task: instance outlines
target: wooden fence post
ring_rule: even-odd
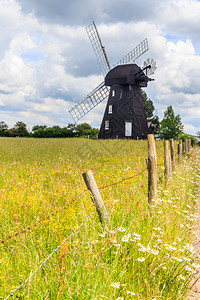
[[[178,163],[181,163],[182,155],[182,140],[180,140],[178,146]]]
[[[168,153],[169,157],[168,155],[169,161],[169,175],[171,175],[172,169],[172,165],[171,154],[170,150],[168,151],[169,155]]]
[[[186,140],[182,141],[182,153],[184,156],[185,152],[185,141]]]
[[[149,134],[148,137],[148,159],[147,163],[148,173],[148,202],[150,203],[157,198],[157,161],[155,143],[153,134]]]
[[[190,152],[191,148],[191,139],[188,139],[188,152]]]
[[[164,159],[165,175],[165,179],[167,183],[169,179],[170,168],[169,170],[169,151],[168,142],[169,144],[168,140],[164,140]]]
[[[185,153],[188,153],[188,141],[189,140],[185,139]]]
[[[98,214],[100,222],[108,228],[110,226],[110,222],[108,214],[103,201],[100,193],[94,178],[91,170],[86,172],[82,174],[83,177],[88,190],[90,191],[90,195],[93,202],[95,204],[96,210]]]
[[[175,157],[174,144],[174,140],[172,139],[170,139],[170,144],[171,158],[172,167],[172,171],[175,171]]]

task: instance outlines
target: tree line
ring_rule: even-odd
[[[65,127],[61,128],[62,127],[55,125],[57,126],[48,127],[45,125],[37,125],[33,126],[31,132],[28,131],[27,126],[24,122],[20,121],[16,122],[16,123],[13,128],[9,129],[7,124],[3,121],[1,121],[0,124],[0,136],[3,137],[24,137],[45,138],[57,138],[78,137],[88,137],[88,136],[93,139],[97,138],[99,130],[95,128],[92,128],[89,124],[85,123],[77,125],[73,124],[69,124]]]

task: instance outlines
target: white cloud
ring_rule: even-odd
[[[81,2],[77,0],[70,3],[63,1],[1,0],[0,5],[0,24],[1,28],[0,45],[0,118],[5,121],[11,126],[20,119],[31,126],[40,122],[47,125],[65,125],[72,120],[67,110],[96,87],[102,80],[97,61],[84,28],[81,23],[94,19],[99,20],[98,28],[111,65],[118,61],[147,36],[150,48],[148,52],[136,61],[141,66],[146,57],[152,57],[157,60],[158,69],[154,76],[156,82],[150,82],[146,91],[148,95],[153,101],[161,118],[164,111],[170,104],[175,108],[175,112],[180,114],[186,124],[185,128],[192,131],[198,128],[198,122],[200,111],[200,81],[199,77],[200,59],[195,48],[194,39],[199,35],[200,21],[200,2],[193,0],[145,1],[127,0],[125,5],[112,0],[106,1],[102,0]],[[105,103],[102,103],[80,121],[86,121],[93,126],[99,126],[104,112]],[[68,24],[64,24],[67,15]],[[23,11],[20,7],[23,2]]]
[[[167,1],[163,1],[162,6],[158,10],[158,18],[160,14],[159,21],[165,25],[167,31],[174,35],[186,35],[194,40],[199,40],[199,36],[200,20],[199,16],[200,14],[200,2],[196,0],[169,0]]]

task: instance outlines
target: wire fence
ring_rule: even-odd
[[[71,205],[87,191],[89,191],[86,189],[84,190],[71,200],[71,202],[67,204],[67,205],[60,209],[55,211],[49,215],[41,219],[34,224],[22,230],[15,233],[0,241],[0,244],[2,244],[11,239],[30,230],[31,230],[37,226],[39,224],[57,214],[63,211],[69,207]],[[113,183],[112,184],[100,187],[98,188],[102,190],[107,188],[113,186],[117,185],[125,181],[130,180],[133,178],[137,177],[143,173],[148,169],[146,168],[139,172],[139,173],[123,179],[117,182]]]
[[[27,228],[20,231],[12,235],[11,235],[4,239],[0,241],[0,245],[1,244],[14,237],[18,236],[18,235],[26,232],[32,229],[42,222],[57,214],[58,213],[63,211],[64,210],[76,201],[80,196],[84,194],[87,190],[85,190],[72,199],[72,201],[62,208],[58,210],[57,210],[49,215],[36,222],[36,223],[29,227],[27,227]]]
[[[29,275],[29,277],[13,290],[9,293],[9,294],[4,300],[8,299],[9,297],[13,296],[13,294],[28,282],[42,267],[57,251],[62,245],[70,239],[74,234],[80,230],[80,229],[84,224],[83,222],[81,225],[72,232],[71,233],[68,237],[64,239],[62,243],[60,243],[56,249],[42,262],[34,272]],[[94,214],[92,213],[85,219],[87,220]]]
[[[62,245],[70,239],[73,235],[79,231],[82,226],[83,228],[83,226],[88,219],[90,219],[94,212],[92,212],[85,220],[85,221],[80,224],[76,229],[69,234],[67,238],[65,238],[43,262],[37,267],[33,273],[31,271],[31,273],[27,279],[26,279],[18,286],[8,294],[4,300],[6,300],[10,297],[17,291],[22,287],[41,269],[44,265],[58,250]],[[135,190],[145,182],[148,180],[146,179],[137,184],[136,186],[122,194],[117,198],[119,199],[115,199],[112,201],[116,201],[120,199],[125,195],[129,193],[134,190]],[[56,213],[61,211],[63,210],[71,204],[79,197],[84,194],[87,190],[85,190],[72,200],[74,201],[72,202],[71,202],[61,210],[57,211],[52,214],[48,216],[49,217],[56,214]],[[119,183],[123,182],[123,181],[132,179],[134,177],[138,176],[144,172],[146,170],[143,170],[143,171],[133,176],[129,177],[126,178],[116,183],[115,183],[111,185],[116,185]],[[24,230],[12,236],[7,238],[8,239],[21,233],[23,233],[28,230],[29,230],[29,228],[27,228],[27,230]],[[35,226],[33,225],[30,229],[32,228]],[[104,188],[108,187],[109,186],[105,186]],[[41,222],[43,219],[39,221]],[[47,218],[47,217],[45,218],[46,220]],[[3,240],[6,241],[6,240],[7,239]]]
[[[140,172],[137,174],[133,175],[129,177],[127,177],[117,182],[104,186],[103,187],[99,187],[99,190],[102,190],[112,186],[117,185],[123,182],[134,178],[137,177],[143,173],[147,170],[147,167],[144,168],[146,169],[144,169]]]

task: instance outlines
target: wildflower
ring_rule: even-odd
[[[127,294],[134,295],[136,294],[132,292],[127,290]]]
[[[187,257],[183,257],[184,260],[188,262],[192,261],[191,260],[191,259]]]
[[[162,229],[159,227],[155,228],[153,228],[153,230],[160,231]]]
[[[134,237],[134,239],[131,239],[129,240],[135,242],[141,239],[140,237]]]
[[[120,227],[117,229],[121,232],[127,231],[126,230],[126,229],[122,227]]]
[[[166,249],[172,251],[172,250],[176,250],[176,248],[170,245],[166,244],[165,245]]]
[[[193,272],[192,268],[187,265],[186,267],[186,271]]]
[[[114,240],[109,241],[115,244],[117,244],[117,243],[116,239],[112,239]]]
[[[180,279],[185,280],[185,277],[180,274],[179,277]]]
[[[98,243],[100,241],[96,240],[91,241],[92,244]]]
[[[200,268],[200,265],[196,263],[193,263],[192,266],[193,267],[196,269]]]
[[[120,286],[120,284],[118,283],[111,283],[111,285],[110,286],[115,288],[119,288]]]
[[[137,238],[141,238],[141,235],[138,234],[134,232],[132,234]]]
[[[110,230],[109,232],[110,234],[114,234],[117,233],[113,230]]]
[[[187,245],[183,247],[187,250],[188,250],[193,253],[195,252],[194,247],[190,244],[185,244]]]
[[[142,248],[137,251],[146,252],[150,252],[150,250],[151,250],[149,246],[142,246],[140,247]]]
[[[124,300],[124,297],[119,297],[115,300]]]
[[[100,237],[105,237],[106,233],[102,233],[104,234],[99,234]]]
[[[137,261],[142,262],[144,262],[145,258],[143,257],[141,257],[137,259]]]
[[[124,236],[123,235],[122,241],[124,242],[128,242],[130,238],[130,236],[132,235],[128,234]]]
[[[128,239],[125,235],[122,239],[122,242],[128,242],[129,241],[129,237]]]
[[[172,257],[173,259],[179,262],[182,262],[183,259],[179,257]]]
[[[155,255],[159,254],[159,251],[157,250],[151,250],[151,253]]]
[[[157,240],[158,243],[162,243],[163,241],[160,239]]]

